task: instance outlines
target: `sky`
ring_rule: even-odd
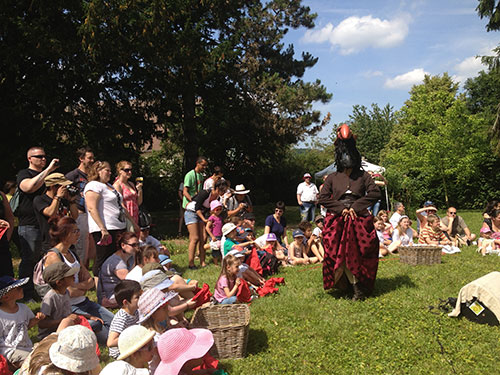
[[[487,19],[480,19],[476,11],[478,0],[303,0],[303,4],[310,7],[312,13],[317,13],[314,29],[290,30],[284,39],[285,45],[293,44],[298,58],[304,50],[319,58],[315,66],[307,70],[303,78],[307,81],[321,80],[333,97],[328,104],[316,103],[313,108],[321,111],[323,117],[329,111],[332,117],[330,123],[317,135],[324,139],[331,134],[333,125],[348,120],[353,106],[357,104],[370,107],[373,102],[382,107],[389,103],[396,110],[400,109],[409,98],[409,91],[413,85],[421,83],[425,74],[440,75],[446,72],[458,82],[463,82],[485,68],[476,56],[491,54],[491,49],[500,43],[500,32],[486,32]]]

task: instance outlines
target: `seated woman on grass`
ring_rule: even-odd
[[[392,253],[397,252],[398,246],[408,246],[413,244],[413,237],[414,233],[410,225],[411,225],[408,216],[404,215],[400,219],[397,226],[393,232],[393,241],[387,249]]]

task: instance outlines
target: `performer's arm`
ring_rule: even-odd
[[[332,178],[327,178],[319,195],[319,204],[325,207],[327,210],[336,214],[340,214],[343,210],[345,208],[344,205],[337,200],[332,198],[333,194],[333,190],[332,181],[336,181]]]
[[[351,208],[358,214],[369,207],[374,203],[381,198],[381,192],[377,185],[376,185],[374,181],[368,173],[364,173],[362,179],[365,185],[365,195],[358,199],[352,204]]]

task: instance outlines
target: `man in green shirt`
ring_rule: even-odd
[[[193,196],[195,196],[198,192],[202,190],[203,183],[204,179],[202,174],[208,165],[207,159],[203,156],[199,156],[197,159],[195,168],[187,173],[184,178],[183,199],[183,208],[185,208],[188,203],[192,201]]]

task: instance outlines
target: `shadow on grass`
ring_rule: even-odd
[[[247,347],[247,354],[257,354],[264,351],[268,348],[268,337],[266,332],[262,329],[253,329],[249,328],[249,337]]]
[[[386,277],[381,277],[376,279],[375,285],[375,289],[372,295],[373,297],[380,296],[403,287],[415,288],[416,285],[411,279],[408,275],[396,275],[398,276]]]

